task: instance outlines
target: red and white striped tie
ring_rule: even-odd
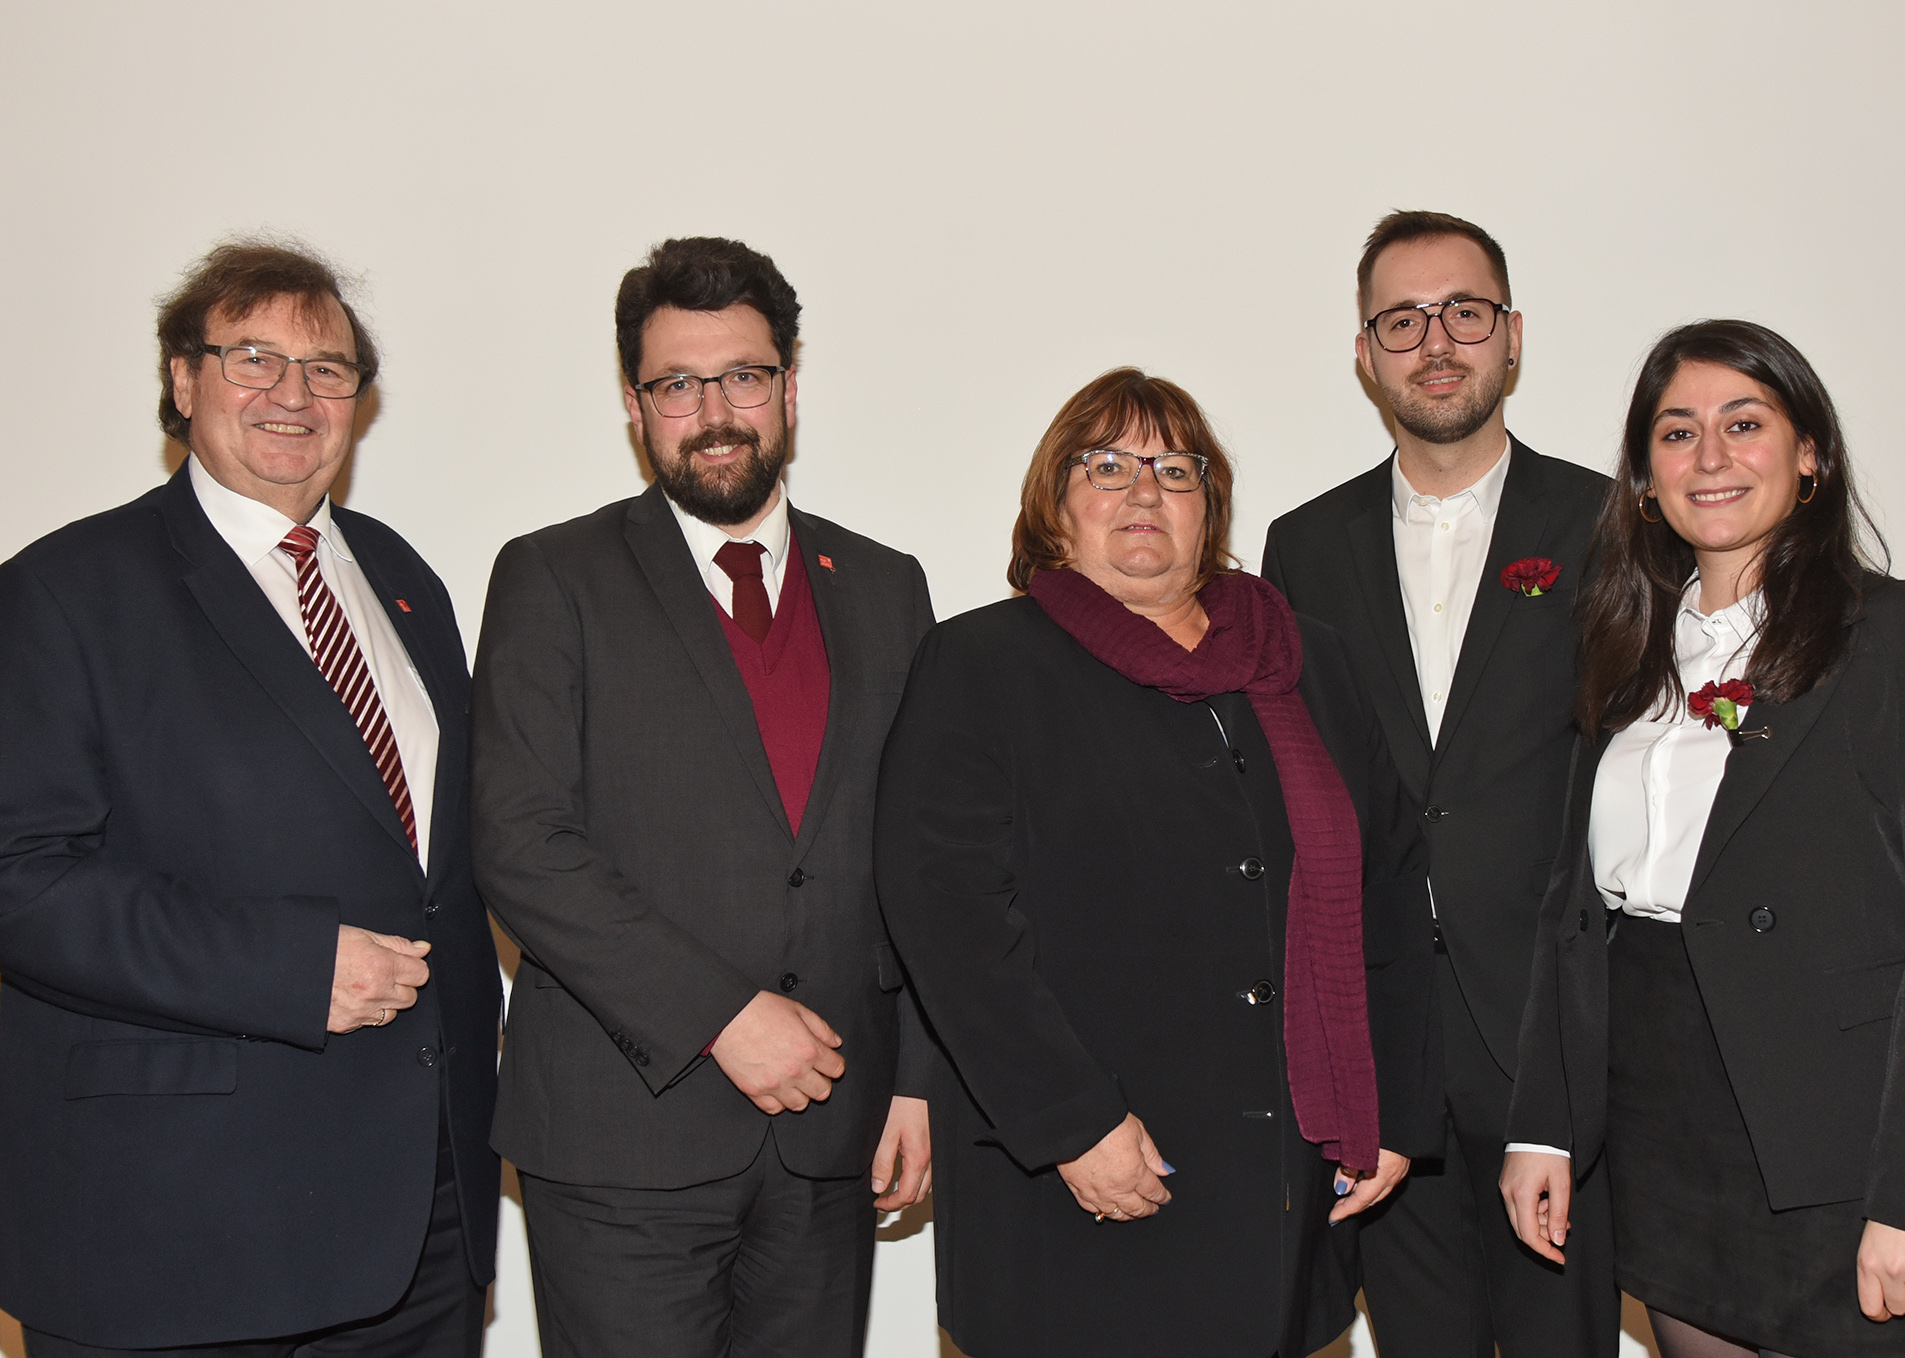
[[[366,664],[341,607],[320,573],[316,554],[320,533],[306,525],[295,526],[278,546],[295,560],[300,610],[315,664],[348,710],[376,764],[413,850],[417,848],[414,812],[396,740]]]

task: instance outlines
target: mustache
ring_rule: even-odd
[[[1412,381],[1436,374],[1450,373],[1468,376],[1474,375],[1475,370],[1472,366],[1452,357],[1446,356],[1427,361],[1416,368],[1409,376]]]
[[[758,453],[761,441],[758,431],[744,425],[735,424],[706,429],[684,441],[679,448],[679,453],[684,456],[722,446],[747,447]]]

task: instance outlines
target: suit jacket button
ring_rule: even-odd
[[[1443,819],[1447,813],[1444,809],[1436,805],[1429,805],[1424,812],[1425,818],[1433,822]]]
[[[790,971],[782,974],[779,978],[779,986],[783,993],[791,993],[798,986],[800,979],[795,973]]]
[[[1277,992],[1275,987],[1269,980],[1259,980],[1245,991],[1241,992],[1241,996],[1251,1005],[1265,1005],[1275,998]]]
[[[417,1054],[417,1060],[420,1065],[426,1067],[432,1067],[438,1062],[438,1054],[434,1048],[424,1047]]]
[[[787,879],[789,887],[800,888],[806,879],[806,875],[803,869],[797,867]]]
[[[651,1063],[649,1055],[642,1047],[636,1046],[630,1054],[630,1058],[637,1066],[645,1067]]]
[[[1579,912],[1579,931],[1584,933],[1588,931],[1589,927],[1589,914],[1588,910],[1584,909]]]
[[[1252,856],[1243,860],[1238,868],[1246,880],[1256,881],[1264,875],[1265,867],[1263,863],[1259,858]]]
[[[1776,917],[1773,911],[1763,906],[1754,910],[1751,914],[1749,920],[1755,932],[1763,934],[1772,930],[1776,923]]]

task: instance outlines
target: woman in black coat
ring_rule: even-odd
[[[949,1063],[931,1093],[941,1322],[974,1358],[1178,1353],[1299,1356],[1327,1342],[1349,1322],[1351,1286],[1335,1254],[1319,1269],[1330,1225],[1384,1197],[1416,1154],[1441,1145],[1440,1074],[1431,1004],[1432,938],[1423,849],[1376,725],[1332,632],[1295,618],[1267,583],[1223,570],[1231,469],[1194,402],[1173,385],[1124,368],[1073,396],[1042,441],[1027,477],[1010,579],[1028,594],[939,625],[924,641],[885,752],[875,863],[887,922]]]
[[[1664,1358],[1905,1354],[1905,1309],[1905,1052],[1897,999],[1905,967],[1905,845],[1901,839],[1901,679],[1905,677],[1905,587],[1869,570],[1856,531],[1862,519],[1832,402],[1807,361],[1779,335],[1751,323],[1715,320],[1668,333],[1645,361],[1628,414],[1621,465],[1597,532],[1599,575],[1584,596],[1581,728],[1563,852],[1546,900],[1522,1037],[1502,1188],[1521,1240],[1550,1259],[1563,1259],[1571,1178],[1607,1152],[1615,1211],[1616,1274],[1622,1288],[1648,1304]]]

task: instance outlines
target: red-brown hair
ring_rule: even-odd
[[[1026,591],[1035,571],[1066,568],[1074,563],[1060,514],[1074,459],[1088,450],[1157,437],[1173,451],[1196,453],[1205,457],[1205,530],[1196,586],[1199,590],[1217,574],[1236,568],[1227,546],[1234,469],[1196,401],[1178,385],[1128,366],[1107,371],[1072,396],[1056,415],[1035,450],[1022,487],[1021,510],[1014,527],[1007,579],[1014,590]]]

